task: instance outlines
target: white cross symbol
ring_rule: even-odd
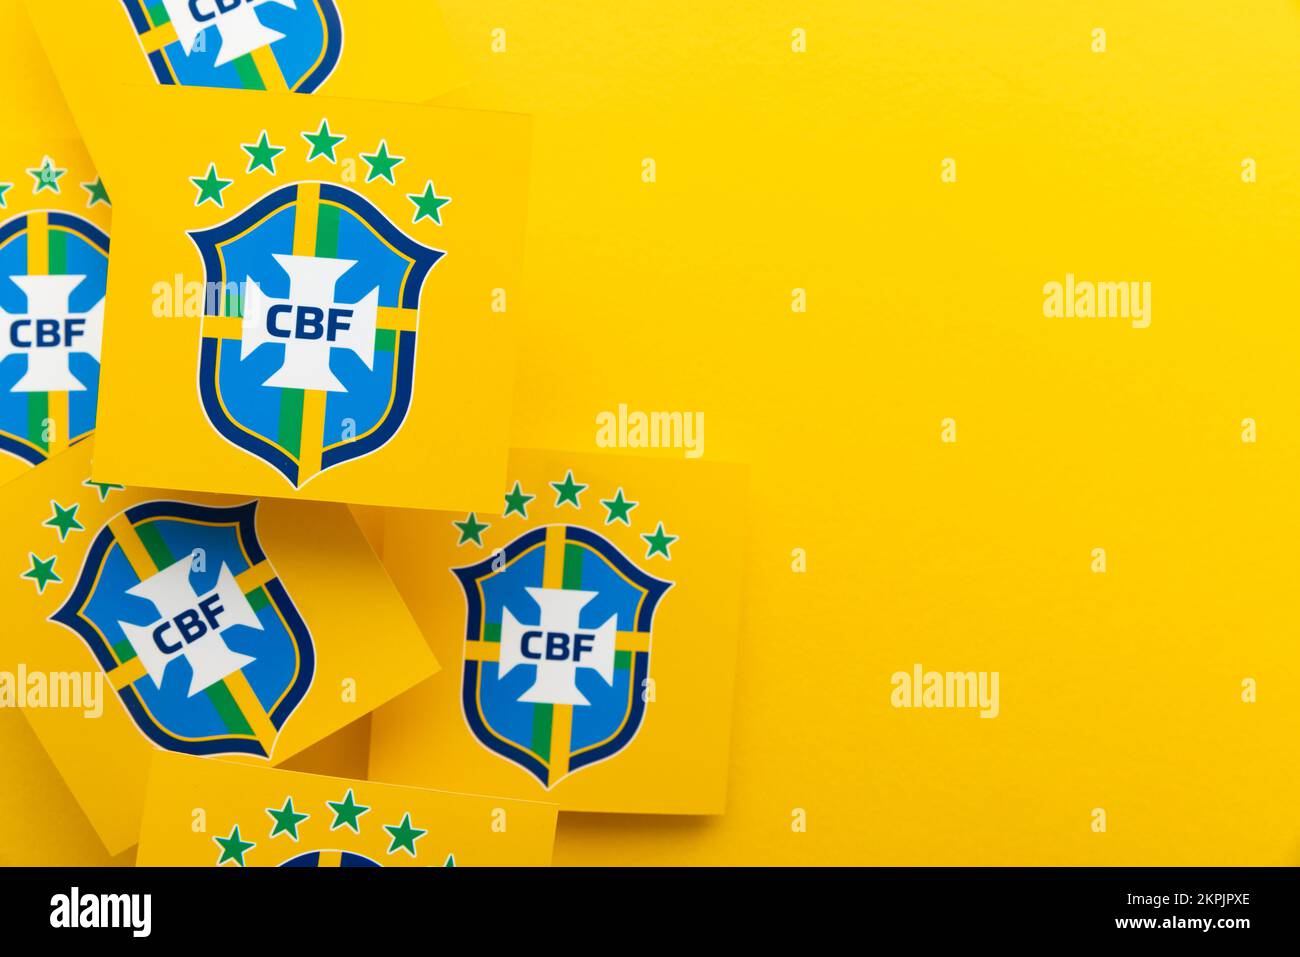
[[[241,625],[258,630],[264,630],[253,609],[227,566],[223,562],[215,590],[204,595],[198,594],[191,585],[189,577],[194,558],[192,554],[129,589],[128,593],[152,601],[160,617],[147,627],[119,621],[121,628],[157,687],[161,687],[167,664],[182,655],[191,665],[193,675],[187,696],[192,697],[253,662],[254,658],[231,651],[223,637],[224,631],[232,626]]]
[[[70,356],[75,353],[87,354],[99,361],[101,350],[104,304],[102,297],[88,313],[72,314],[68,306],[71,295],[86,277],[79,275],[37,275],[9,277],[27,296],[28,306],[26,314],[11,314],[0,311],[0,361],[10,355],[25,355],[28,359],[27,371],[13,387],[12,392],[83,392],[86,388],[72,373],[69,366]]]
[[[337,348],[353,351],[369,369],[373,367],[379,291],[377,286],[357,304],[343,304],[335,301],[335,285],[356,264],[355,260],[276,254],[274,258],[290,277],[290,298],[284,301],[267,297],[251,277],[246,280],[241,360],[266,343],[284,345],[284,359],[280,368],[262,384],[273,387],[338,392],[347,391],[329,368],[331,350]],[[305,326],[303,320],[304,310],[311,311]]]
[[[576,669],[586,668],[596,671],[605,683],[612,686],[615,660],[616,630],[616,614],[597,629],[580,629],[579,624],[580,611],[599,593],[591,591],[527,587],[527,592],[538,604],[540,612],[538,625],[532,626],[521,625],[508,609],[504,609],[500,636],[499,675],[503,676],[519,665],[529,664],[537,666],[534,684],[517,700],[527,702],[573,705],[589,705],[588,701],[576,687]]]
[[[263,3],[274,2],[291,9],[296,9],[295,0],[163,0],[163,4],[186,54],[192,53],[200,35],[211,26],[216,26],[221,36],[221,47],[214,63],[219,67],[282,39],[285,35],[265,26],[258,17],[255,7]]]

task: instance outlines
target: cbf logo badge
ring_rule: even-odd
[[[84,438],[94,430],[109,242],[108,235],[88,221],[71,213],[39,210],[12,217],[0,224],[0,449],[35,465]]]
[[[69,598],[51,617],[84,639],[140,731],[162,749],[199,755],[239,753],[270,757],[278,733],[305,696],[313,679],[315,659],[311,635],[258,541],[255,523],[257,502],[224,508],[155,500],[129,508],[108,522],[95,537]]]
[[[464,590],[468,609],[461,705],[471,731],[485,747],[524,768],[548,789],[570,774],[616,755],[635,739],[645,715],[645,688],[649,671],[653,620],[660,601],[672,584],[648,574],[600,534],[580,525],[554,524],[531,529],[482,562],[453,570]],[[457,522],[462,544],[476,540],[488,526],[471,513],[466,522]],[[568,497],[575,506],[582,488],[569,472],[564,483],[552,483],[562,504]],[[517,484],[507,500],[507,516],[513,511],[525,516],[529,496]],[[614,507],[626,524],[631,507],[620,488],[617,498],[601,504]]]
[[[419,305],[424,281],[443,253],[412,241],[361,194],[338,184],[305,182],[280,187],[220,226],[189,233],[201,253],[210,297],[201,343],[199,389],[207,419],[225,439],[275,468],[297,489],[322,472],[381,449],[401,429],[412,400]],[[202,204],[204,181],[196,179]]]
[[[158,83],[221,88],[315,92],[336,68],[343,45],[343,28],[335,0],[122,0]]]

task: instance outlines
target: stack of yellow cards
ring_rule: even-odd
[[[0,586],[0,706],[19,708],[69,791],[20,746],[53,801],[70,793],[103,845],[79,856],[139,850],[140,864],[338,866],[549,863],[557,810],[695,814],[723,812],[738,627],[744,476],[739,468],[509,449],[515,355],[512,324],[524,244],[531,125],[525,116],[416,105],[458,83],[456,66],[433,4],[339,0],[106,0],[68,17],[58,4],[4,2],[5,62],[25,65],[19,121],[0,142],[0,515],[7,532]],[[370,780],[314,776],[276,768],[383,706],[370,726]],[[16,812],[32,822],[41,817],[31,788]],[[6,722],[0,730],[21,745],[28,731]],[[46,54],[71,111],[52,89]]]

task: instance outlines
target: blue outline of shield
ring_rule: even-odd
[[[210,82],[183,82],[181,75],[197,68],[190,60],[196,51],[187,56],[173,30],[167,32],[169,24],[158,3],[150,4],[143,0],[121,0],[154,76],[160,84],[242,89],[262,89],[268,87],[255,64],[231,63],[219,68],[205,62],[201,69],[222,74],[209,77]],[[284,78],[290,92],[311,93],[319,89],[337,67],[343,48],[343,25],[335,0],[305,0],[313,5],[318,15],[321,33],[320,49],[307,52],[315,60],[291,83]],[[290,10],[271,7],[266,9],[272,18],[269,27],[287,27]],[[270,49],[279,70],[284,71],[285,63],[273,43]],[[215,58],[220,44],[214,42],[206,53]],[[259,85],[249,85],[254,72]]]
[[[246,732],[227,727],[224,734],[182,735],[163,725],[150,705],[176,708],[177,693],[165,689],[185,686],[185,675],[170,666],[164,674],[163,688],[152,688],[150,679],[142,671],[130,672],[135,654],[117,622],[116,611],[106,611],[111,621],[98,620],[87,611],[98,596],[103,579],[122,580],[124,568],[132,570],[124,578],[134,584],[142,579],[130,560],[131,549],[118,540],[119,519],[127,521],[141,540],[130,547],[144,548],[159,570],[168,566],[158,559],[168,548],[162,530],[149,524],[159,522],[201,528],[211,545],[220,545],[215,536],[232,534],[245,567],[230,569],[236,576],[265,564],[257,586],[248,593],[265,625],[273,619],[261,613],[269,608],[282,627],[281,638],[291,642],[295,662],[291,679],[267,686],[260,676],[257,682],[265,692],[256,696],[277,735],[309,691],[315,672],[315,648],[310,632],[259,543],[256,530],[256,500],[234,507],[205,506],[186,502],[155,500],[132,506],[104,525],[91,543],[74,587],[63,604],[49,619],[71,629],[85,642],[139,730],[160,749],[195,755],[242,754],[269,757],[274,743],[259,739],[245,718]],[[197,711],[209,707],[225,722],[232,699],[225,680],[180,705]],[[271,640],[271,634],[245,629],[262,641]],[[252,679],[240,673],[252,691]],[[131,617],[130,608],[125,608],[122,617]]]
[[[495,602],[497,622],[488,622],[491,603],[484,592],[484,583],[509,569],[536,549],[548,547],[547,529],[561,529],[566,563],[571,547],[584,552],[600,556],[608,569],[642,594],[633,612],[619,612],[618,631],[635,631],[646,636],[645,649],[617,653],[627,655],[626,669],[628,686],[627,707],[615,732],[602,740],[568,752],[568,772],[551,780],[551,762],[528,745],[493,728],[483,705],[484,683],[497,681],[493,658],[465,655],[461,699],[463,712],[471,732],[484,747],[528,771],[548,790],[569,774],[615,756],[636,737],[645,716],[645,700],[640,692],[648,675],[653,618],[662,597],[674,583],[658,579],[641,570],[604,537],[582,526],[553,525],[534,528],[516,538],[499,552],[473,565],[450,569],[463,588],[467,604],[466,644],[492,641],[489,629],[498,624],[504,601]],[[538,718],[534,712],[534,734]],[[538,575],[534,585],[543,584]]]
[[[221,225],[188,233],[203,259],[207,296],[205,324],[200,341],[199,384],[200,400],[208,420],[224,439],[276,468],[296,489],[330,468],[377,451],[395,436],[404,422],[413,396],[419,305],[426,277],[446,253],[420,244],[405,234],[365,197],[348,188],[325,182],[302,182],[279,187]],[[368,230],[367,243],[373,238],[405,266],[399,283],[381,283],[380,309],[410,315],[409,328],[378,329],[376,353],[390,347],[393,354],[389,391],[383,416],[354,436],[323,447],[318,469],[303,477],[299,451],[287,446],[267,432],[259,432],[238,420],[222,393],[223,343],[234,341],[239,323],[214,333],[207,324],[210,319],[237,318],[243,313],[238,293],[228,293],[228,285],[242,283],[246,277],[227,277],[226,247],[274,224],[273,220],[293,206],[295,224],[301,189],[319,190],[318,207],[343,210]],[[249,403],[261,411],[267,407],[256,391]],[[277,414],[283,416],[284,390],[259,387],[280,394]],[[267,350],[265,345],[246,359],[251,362]],[[332,416],[325,412],[326,432]],[[275,250],[289,254],[292,247]]]
[[[46,216],[51,237],[58,231],[80,238],[90,250],[102,257],[104,277],[100,284],[106,283],[107,266],[110,242],[108,235],[92,223],[77,215],[55,210],[29,210],[0,224],[0,250],[20,237],[28,235],[28,217],[37,214]],[[37,465],[48,459],[48,449],[31,432],[35,424],[31,404],[34,396],[43,396],[47,411],[42,417],[48,416],[48,393],[26,393],[28,400],[28,435],[20,435],[2,426],[5,417],[0,417],[0,450],[13,455],[32,465]],[[95,426],[98,377],[94,386],[81,393],[69,393],[69,423],[56,423],[56,427],[64,427],[70,437],[68,445],[79,443],[91,435]],[[89,426],[74,432],[74,424],[79,420]],[[15,394],[7,393],[6,398]]]

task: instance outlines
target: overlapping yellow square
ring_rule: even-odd
[[[97,91],[122,85],[151,84],[310,93],[418,103],[462,84],[462,66],[453,50],[437,4],[412,0],[377,3],[359,0],[109,0],[61,4],[30,0],[25,3],[80,123],[93,120]]]
[[[140,866],[431,867],[496,866],[544,866],[550,863],[558,809],[551,804],[430,790],[186,757],[161,753],[153,759],[138,857]]]
[[[504,474],[515,350],[511,334],[526,205],[529,122],[515,115],[261,93],[143,87],[130,91],[136,108],[111,125],[97,147],[118,202],[119,251],[110,279],[96,477],[128,484],[414,507],[492,507]]]
[[[0,611],[7,624],[0,638],[1,690],[26,716],[111,854],[131,846],[137,838],[147,764],[158,749],[277,765],[432,674],[438,666],[349,512],[342,505],[214,496],[97,483],[88,476],[93,443],[86,442],[0,489],[0,519],[9,531],[8,574],[0,576]]]
[[[0,483],[17,476],[94,433],[101,364],[102,315],[110,242],[111,204],[103,182],[79,138],[52,127],[41,132],[22,122],[0,133]]]
[[[445,670],[381,710],[372,718],[371,775],[377,779],[557,801],[563,810],[712,815],[724,810],[740,610],[741,561],[746,493],[745,469],[724,464],[516,449],[511,456],[510,479],[493,513],[391,511],[385,534],[385,562]]]

